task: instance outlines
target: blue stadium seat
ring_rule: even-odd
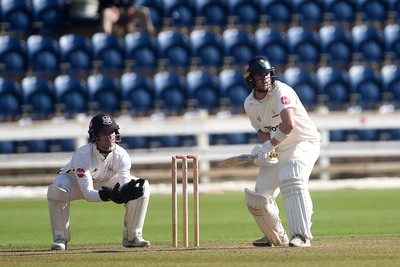
[[[25,41],[18,39],[18,38],[6,35],[2,35],[0,38],[0,72],[6,75],[10,74],[13,75],[23,75],[27,72],[28,68],[28,63],[27,50]]]
[[[319,36],[316,32],[304,27],[295,26],[288,29],[287,33],[289,46],[289,54],[294,57],[294,61],[299,64],[315,64],[319,63],[320,59],[320,41]]]
[[[149,138],[146,136],[122,136],[122,146],[123,146],[127,149],[145,149],[149,148]]]
[[[384,23],[387,19],[387,13],[388,9],[386,1],[376,0],[355,0],[355,11],[360,15],[362,20],[366,22],[377,22]]]
[[[317,0],[293,0],[292,3],[293,11],[293,15],[298,18],[296,18],[292,19],[298,22],[300,26],[314,26],[314,27],[321,24],[323,20],[323,7],[321,1]]]
[[[320,40],[321,44],[321,60],[325,55],[326,63],[330,65],[339,65],[344,66],[349,65],[352,61],[353,50],[352,44],[351,33],[347,30],[343,28],[337,26],[331,25],[327,25],[321,27],[319,31]]]
[[[348,25],[348,26],[352,25],[355,21],[355,8],[353,0],[324,0],[323,2],[323,6],[324,14],[329,18],[324,18],[325,21],[329,21],[332,23],[337,24],[343,26]]]
[[[249,59],[255,56],[255,42],[254,35],[249,32],[235,28],[227,28],[222,34],[223,45],[224,51],[224,56],[228,60],[228,64],[232,66],[243,66],[247,63]]]
[[[75,115],[79,113],[87,113],[88,109],[88,104],[87,106],[88,98],[88,92],[85,81],[70,75],[61,75],[56,77],[54,81],[55,93],[55,102],[58,108],[63,114],[70,115]]]
[[[356,135],[357,141],[377,141],[378,139],[378,131],[375,129],[364,129],[362,130],[355,130],[353,133]]]
[[[159,58],[164,61],[164,67],[169,68],[180,68],[187,69],[190,65],[190,48],[189,37],[179,32],[170,30],[166,30],[159,33],[157,37],[159,52]]]
[[[195,0],[195,14],[196,24],[204,27],[208,27],[212,28],[217,27],[221,29],[227,25],[227,2],[224,0]]]
[[[222,39],[220,35],[214,32],[203,29],[196,29],[191,31],[190,35],[190,39],[191,57],[193,62],[192,63],[199,67],[212,68],[220,68],[223,63],[223,54]]]
[[[381,69],[381,77],[382,79],[383,91],[389,93],[390,95],[388,100],[395,103],[396,108],[400,108],[400,68],[398,65],[392,64],[388,64],[390,65],[384,65]]]
[[[17,82],[7,79],[0,77],[0,122],[5,117],[17,118],[21,113],[22,94],[20,86]]]
[[[318,88],[318,94],[326,96],[326,106],[331,110],[337,110],[344,109],[345,106],[349,104],[350,99],[349,97],[350,93],[349,86],[350,86],[349,82],[348,73],[341,69],[328,66],[326,67],[321,67],[317,70]]]
[[[147,115],[154,110],[154,97],[153,81],[148,77],[132,72],[122,74],[120,79],[122,98],[129,111],[134,112],[134,115]]]
[[[24,109],[26,109],[31,118],[35,119],[39,119],[46,118],[50,116],[54,115],[55,110],[54,93],[55,95],[53,83],[49,80],[38,77],[32,76],[28,76],[21,81],[22,95],[22,104]]]
[[[195,7],[194,0],[163,0],[163,21],[164,19],[163,25],[168,26],[180,28],[189,28],[193,27],[195,23],[194,19],[195,11]]]
[[[60,74],[60,50],[58,42],[50,37],[43,35],[31,35],[27,40],[28,57],[30,65],[34,75],[45,75],[54,76]]]
[[[16,152],[15,149],[14,142],[10,141],[0,141],[0,154],[11,154]]]
[[[49,140],[49,152],[72,152],[76,150],[76,148],[75,139],[55,139],[53,140]]]
[[[389,59],[390,57],[392,61],[400,61],[400,26],[398,23],[390,24],[389,24],[384,27],[384,37],[385,47],[386,53],[390,54]]]
[[[317,90],[318,86],[316,74],[314,73],[298,67],[290,67],[285,70],[284,75],[284,81],[295,90],[300,99],[304,106],[311,108],[317,104],[317,94],[318,94]]]
[[[38,32],[43,34],[48,33],[54,33],[60,34],[66,30],[66,12],[64,4],[64,1],[56,0],[32,0],[32,6],[33,20],[34,26],[38,31]]]
[[[384,60],[385,49],[384,42],[384,36],[382,31],[378,28],[377,28],[363,24],[354,26],[351,31],[353,40],[353,50],[357,55],[359,61],[369,63],[375,62],[380,63]]]
[[[154,83],[155,93],[155,99],[158,103],[161,109],[167,113],[171,113],[182,112],[187,108],[187,97],[186,82],[185,77],[179,75],[171,72],[166,71],[162,71],[155,74],[153,79]]]
[[[220,98],[219,91],[218,77],[210,73],[204,71],[198,70],[188,72],[186,77],[188,94],[187,98],[195,100],[194,108],[199,109],[206,109],[212,112],[217,110],[219,103]]]
[[[285,32],[274,29],[267,27],[263,27],[265,28],[260,28],[256,30],[255,34],[255,38],[256,52],[259,55],[263,55],[267,57],[273,66],[280,65],[285,66],[288,62],[287,56],[288,52],[287,36]]]
[[[118,79],[113,78],[109,76],[102,74],[91,74],[87,79],[87,83],[89,98],[89,103],[90,105],[89,110],[96,112],[104,112],[112,114],[120,111],[121,107],[121,92],[120,85]]]
[[[227,2],[228,14],[228,18],[233,25],[240,26],[249,26],[254,27],[259,24],[260,8],[257,0],[229,0]]]
[[[24,151],[22,152],[29,153],[44,153],[49,152],[49,140],[28,140],[26,141],[22,141],[20,145],[21,145],[24,147]]]
[[[137,6],[144,6],[150,9],[150,13],[153,24],[155,28],[159,29],[162,27],[163,23],[162,19],[163,17],[163,0],[136,0],[134,5]]]
[[[158,50],[157,41],[155,37],[143,32],[133,32],[125,35],[124,41],[125,53],[125,60],[132,61],[132,68],[137,72],[144,72],[153,71],[157,69],[158,63]]]
[[[2,0],[1,2],[0,0],[2,16],[2,23],[4,23],[6,31],[19,34],[24,34],[28,35],[32,33],[32,9],[31,2],[29,1]]]
[[[72,74],[82,74],[82,76],[87,76],[91,72],[92,68],[93,55],[92,46],[91,42],[89,38],[82,35],[76,34],[66,34],[61,36],[59,40],[60,52],[60,59],[62,66],[63,70]]]
[[[124,44],[122,39],[114,35],[102,32],[98,32],[93,35],[91,39],[93,50],[93,59],[98,66],[99,70],[107,74],[117,73],[121,72],[124,68]]]
[[[380,104],[381,100],[381,89],[382,85],[381,76],[379,72],[369,67],[362,65],[354,65],[349,68],[349,77],[351,93],[357,95],[357,104],[364,109],[373,109]]]
[[[266,16],[266,22],[268,26],[272,27],[277,26],[281,26],[286,27],[291,24],[292,18],[292,4],[291,6],[292,1],[284,0],[260,0],[259,3],[261,16]]]
[[[329,141],[332,142],[342,142],[346,141],[346,134],[344,130],[330,130],[329,133]]]
[[[220,92],[220,97],[227,99],[227,107],[233,111],[234,113],[238,112],[239,113],[243,112],[243,107],[244,101],[251,91],[251,88],[248,87],[243,77],[243,72],[233,69],[225,69],[220,72],[219,76]]]
[[[387,0],[387,8],[389,13],[392,13],[391,17],[398,18],[400,14],[400,0]]]

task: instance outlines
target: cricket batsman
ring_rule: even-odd
[[[107,114],[101,113],[92,118],[89,125],[89,143],[76,150],[71,160],[66,166],[59,170],[53,183],[48,187],[47,196],[53,239],[51,250],[67,250],[67,243],[71,240],[70,225],[70,201],[81,199],[91,202],[112,201],[118,204],[124,204],[125,208],[122,243],[123,247],[148,247],[151,243],[141,237],[150,195],[149,185],[148,181],[130,175],[131,163],[130,157],[126,150],[119,146],[120,138],[119,127],[113,117]]]
[[[253,246],[277,246],[310,247],[313,237],[311,231],[311,219],[313,211],[313,205],[308,186],[308,181],[315,163],[319,157],[320,147],[320,135],[315,125],[310,119],[295,90],[283,82],[276,80],[275,70],[266,57],[258,56],[251,59],[245,67],[244,79],[252,91],[244,103],[245,111],[262,144],[254,147],[251,154],[255,157],[254,163],[260,167],[255,186],[255,192],[245,188],[245,197],[248,208],[263,234],[262,238],[254,241]],[[290,231],[289,238],[282,224],[276,199],[280,192],[283,198]]]

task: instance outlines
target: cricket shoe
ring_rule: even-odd
[[[311,244],[310,239],[307,238],[300,235],[295,235],[289,243],[289,246],[292,247],[311,247]]]
[[[67,249],[67,242],[64,240],[60,239],[56,241],[52,244],[50,249],[53,251],[54,250],[59,250],[63,251]]]
[[[269,239],[265,236],[261,238],[252,242],[253,246],[260,247],[270,247],[274,246]],[[286,232],[281,238],[282,245],[280,246],[287,247],[289,244],[289,240],[286,234]]]
[[[129,241],[125,239],[123,239],[122,245],[125,247],[150,247],[150,241],[145,240],[141,237],[137,237],[132,240],[134,241]]]

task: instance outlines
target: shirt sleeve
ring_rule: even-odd
[[[290,87],[286,88],[282,88],[276,92],[275,99],[277,107],[279,111],[279,113],[283,110],[289,108],[296,108],[297,103],[297,99],[296,95],[293,89],[292,91]]]

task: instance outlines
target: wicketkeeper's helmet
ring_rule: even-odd
[[[97,139],[98,132],[103,131],[107,131],[114,130],[116,134],[116,143],[121,142],[119,130],[120,128],[117,124],[115,120],[111,115],[103,113],[100,113],[92,118],[89,124],[89,131],[88,129],[89,137],[89,141],[93,143],[95,143]]]
[[[254,88],[255,87],[254,74],[265,72],[269,72],[270,73],[271,81],[272,86],[274,84],[276,75],[275,74],[275,68],[271,66],[270,62],[269,61],[266,57],[262,56],[257,56],[251,59],[250,59],[245,68],[245,71],[244,78],[248,86],[252,88]]]

